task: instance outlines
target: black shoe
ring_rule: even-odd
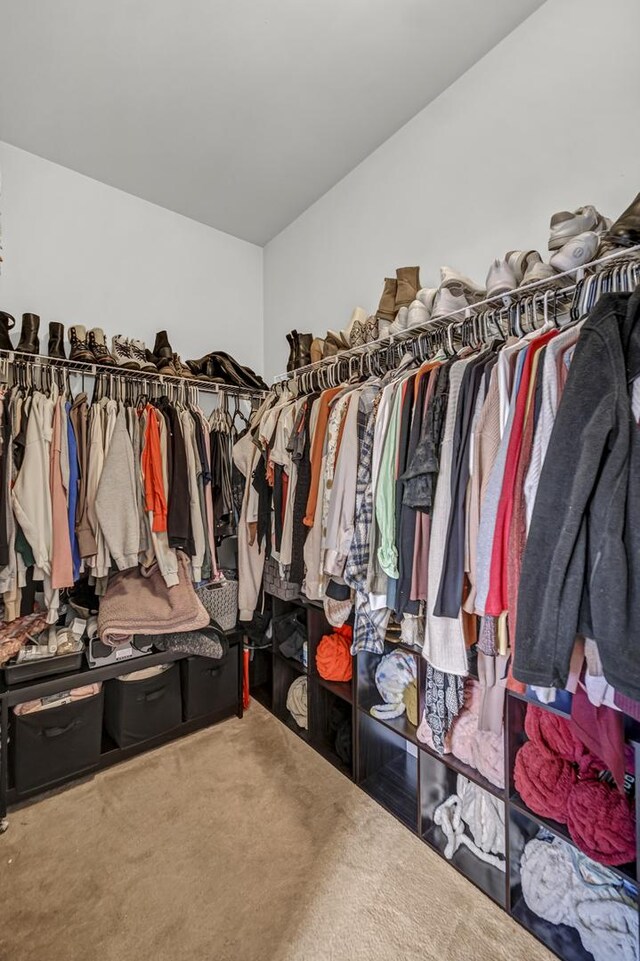
[[[39,354],[39,340],[38,336],[40,317],[32,313],[26,313],[22,315],[22,325],[20,339],[16,349],[17,352],[35,354]]]

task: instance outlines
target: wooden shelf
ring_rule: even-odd
[[[320,685],[337,697],[349,704],[353,704],[353,682],[338,682],[327,680],[316,674],[317,681]]]
[[[514,793],[508,801],[511,808],[553,834],[569,843],[572,847],[576,847],[566,825],[540,816],[530,810],[518,793]],[[625,881],[631,881],[635,883],[637,878],[636,867],[636,861],[626,865],[615,866],[606,865],[606,869],[611,871]]]
[[[473,767],[463,762],[454,755],[450,753],[441,755],[425,744],[421,741],[417,741],[422,752],[439,761],[451,770],[463,776],[477,784],[479,787],[503,801],[506,799],[506,789],[498,787],[482,775]]]
[[[386,764],[359,784],[362,789],[412,831],[417,834],[417,759],[406,752],[405,754]]]

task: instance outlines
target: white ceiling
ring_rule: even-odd
[[[173,0],[0,0],[0,139],[241,238],[263,245],[471,66],[540,5],[540,0]],[[487,123],[504,123],[499,104],[487,104]]]

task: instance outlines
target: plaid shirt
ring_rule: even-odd
[[[377,386],[362,392],[358,416],[359,457],[356,490],[354,534],[344,571],[344,579],[355,591],[355,614],[351,654],[361,651],[368,651],[380,654],[384,652],[384,638],[390,614],[389,609],[371,610],[367,585],[367,574],[370,552],[370,535],[373,518],[373,494],[371,480],[371,465],[375,424],[380,394]]]

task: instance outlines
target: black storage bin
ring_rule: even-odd
[[[14,715],[13,767],[16,791],[21,795],[49,788],[69,778],[90,772],[98,766],[101,748],[103,709],[103,690],[98,694],[67,704],[22,716]]]
[[[107,732],[121,749],[167,732],[180,724],[182,717],[180,678],[178,664],[173,664],[162,673],[146,679],[125,681],[115,678],[105,683],[105,727]]]
[[[238,662],[238,649],[234,645],[222,660],[197,656],[187,657],[181,664],[183,691],[183,712],[185,720],[190,720],[220,711],[227,711],[231,714],[237,710],[239,693]]]

